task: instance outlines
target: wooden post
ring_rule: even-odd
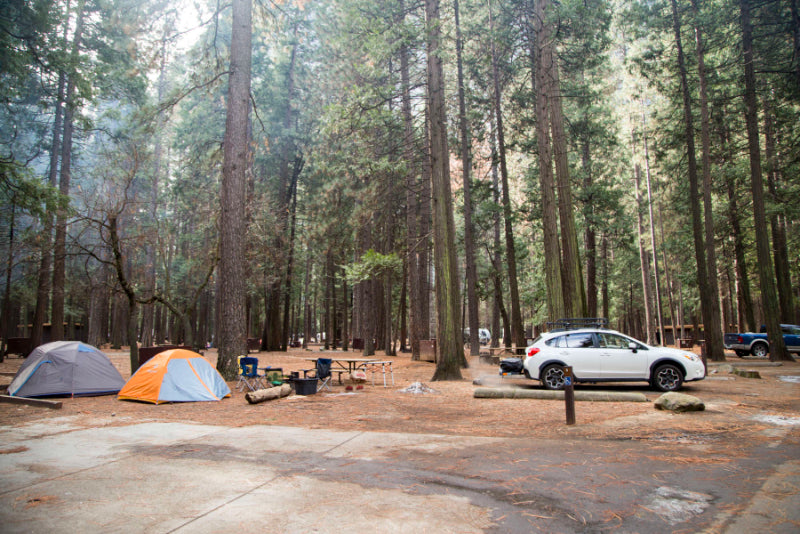
[[[564,395],[566,411],[566,425],[575,425],[575,403],[573,379],[573,372],[571,366],[564,367],[564,379],[565,377]]]

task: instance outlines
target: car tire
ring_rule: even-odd
[[[651,383],[654,388],[660,391],[667,392],[680,390],[683,382],[683,375],[680,369],[675,364],[663,364],[655,369]]]
[[[540,380],[544,388],[548,390],[562,390],[564,387],[565,378],[564,367],[558,364],[554,364],[546,367],[541,373]]]
[[[766,357],[769,352],[767,344],[762,342],[756,342],[751,347],[751,352],[753,356],[760,357]]]

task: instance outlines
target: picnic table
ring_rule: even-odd
[[[326,359],[330,359],[332,363],[331,369],[331,373],[338,373],[338,383],[342,385],[342,374],[346,373],[351,374],[358,369],[362,369],[366,370],[366,364],[377,361],[376,358],[342,357],[332,356]],[[306,360],[316,363],[319,358],[306,358]]]
[[[388,360],[386,361],[373,360],[365,363],[364,367],[366,371],[370,371],[372,379],[372,385],[375,385],[375,375],[377,372],[381,372],[383,376],[383,383],[384,387],[387,387],[386,378],[387,370],[391,378],[392,385],[394,386],[394,382],[392,366],[393,362]]]

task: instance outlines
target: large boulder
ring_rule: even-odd
[[[699,411],[705,411],[705,404],[698,398],[690,395],[674,392],[667,392],[658,398],[655,402],[656,409],[664,410],[668,410],[676,412]]]

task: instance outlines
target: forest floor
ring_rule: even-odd
[[[383,386],[381,374],[363,384],[363,388],[348,391],[346,374],[343,386],[333,379],[331,391],[307,396],[293,396],[251,405],[231,381],[232,396],[219,402],[178,403],[157,405],[118,400],[113,396],[62,398],[62,408],[57,410],[18,404],[0,403],[0,425],[16,426],[49,418],[69,417],[75,425],[91,427],[101,420],[103,425],[127,425],[142,422],[183,422],[227,426],[272,425],[363,431],[423,433],[499,437],[627,439],[633,440],[662,438],[666,441],[701,439],[729,442],[733,447],[739,439],[765,440],[770,427],[800,425],[800,363],[788,362],[776,367],[763,360],[741,359],[728,352],[728,363],[740,369],[757,370],[761,378],[744,378],[730,372],[730,368],[712,361],[706,380],[686,383],[683,392],[700,398],[707,406],[704,412],[678,414],[656,410],[652,402],[661,395],[642,384],[576,385],[576,391],[604,390],[644,393],[650,402],[576,402],[576,425],[566,426],[564,401],[527,399],[475,399],[473,380],[479,379],[484,387],[511,386],[541,389],[538,382],[522,379],[500,379],[497,367],[472,358],[461,380],[431,382],[436,367],[433,362],[411,361],[409,354],[376,357],[393,361],[394,385]],[[282,367],[284,374],[314,366],[308,359],[323,356],[360,357],[359,352],[324,351],[318,349],[252,353],[262,366]],[[0,390],[8,385],[23,359],[11,356],[0,365]],[[128,352],[103,349],[126,379],[130,376]],[[414,393],[405,391],[418,381],[434,391],[429,393]],[[204,356],[215,366],[216,350],[205,351]]]

